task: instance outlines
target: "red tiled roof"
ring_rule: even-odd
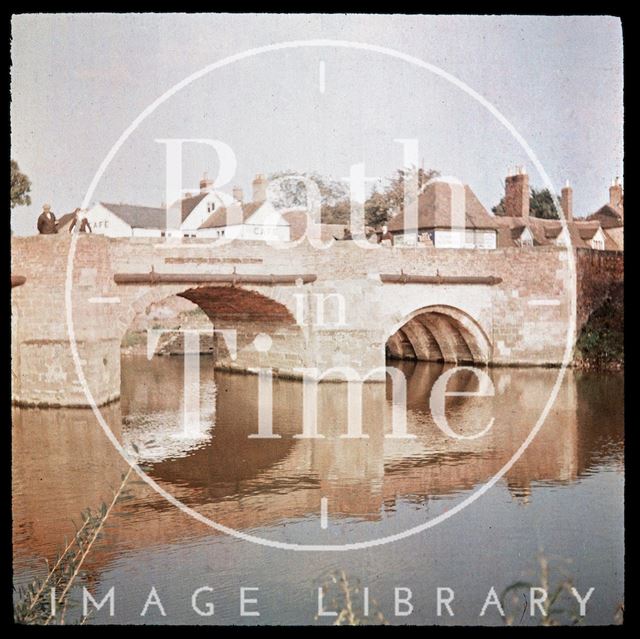
[[[533,235],[535,246],[553,245],[562,232],[562,223],[558,220],[543,219],[530,216],[528,218],[500,216],[496,218],[499,224],[497,242],[499,248],[518,246],[517,242],[525,225]],[[577,248],[590,248],[589,242],[600,227],[597,221],[576,220],[566,223],[572,245]],[[613,244],[611,250],[619,249],[616,242],[611,239],[609,244]]]
[[[591,240],[596,234],[601,225],[597,224],[592,224],[588,225],[583,223],[578,228],[581,240]]]
[[[623,216],[621,211],[607,204],[606,204],[594,213],[587,217],[586,220],[591,221],[598,221],[604,229],[623,226]]]
[[[622,236],[623,227],[616,227],[618,228],[602,229],[605,237],[605,250],[624,250],[623,241],[623,234]]]

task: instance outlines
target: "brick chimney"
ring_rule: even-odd
[[[206,171],[203,175],[202,179],[200,181],[200,193],[210,192],[213,188],[213,180],[208,179]]]
[[[239,186],[234,186],[232,192],[233,197],[235,201],[240,202],[244,201],[243,200],[243,191],[241,187]]]
[[[618,177],[616,177],[609,189],[610,200],[609,201],[610,206],[619,210],[623,211],[623,190]]]
[[[505,182],[505,194],[504,203],[506,216],[519,217],[527,218],[529,215],[529,180],[526,171],[520,166],[518,166],[514,175],[507,176]]]
[[[567,180],[564,186],[561,191],[561,206],[565,216],[567,222],[573,221],[573,192],[568,180]]]
[[[264,174],[257,174],[254,179],[252,183],[253,189],[253,202],[262,202],[266,201],[267,197],[267,190],[268,182]]]

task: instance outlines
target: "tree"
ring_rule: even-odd
[[[278,208],[307,207],[306,188],[304,178],[313,180],[319,189],[321,200],[321,221],[326,224],[349,224],[351,215],[350,194],[346,182],[322,176],[317,173],[300,173],[290,170],[270,174],[268,178],[270,182],[280,178],[291,178],[286,180],[280,180],[280,191],[271,201]],[[416,176],[419,194],[430,180],[439,175],[438,171],[410,168],[397,170],[394,176],[382,190],[375,188],[365,202],[365,225],[377,227],[383,224],[398,210],[404,206],[404,185],[411,177]]]
[[[16,206],[31,205],[31,199],[29,195],[31,187],[31,182],[27,176],[20,171],[18,164],[15,160],[11,159],[11,185],[10,196],[11,206],[12,210]]]
[[[417,180],[417,195],[423,192],[428,182],[439,175],[439,171],[411,167],[406,169],[397,169],[395,175],[381,192],[375,189],[365,203],[365,218],[368,225],[376,227],[385,223],[397,212],[403,209],[405,202],[405,183],[411,184],[412,180]]]
[[[560,219],[552,197],[548,189],[538,190],[531,188],[530,207],[530,215],[538,218],[549,219]]]
[[[387,194],[374,189],[374,190],[370,197],[365,201],[365,224],[372,227],[378,227],[386,223],[390,215],[390,208],[389,199]]]
[[[271,202],[277,208],[287,208],[304,207],[308,206],[307,195],[307,187],[305,180],[312,180],[318,188],[321,200],[321,219],[322,223],[348,224],[350,217],[349,193],[346,183],[320,175],[316,172],[308,173],[302,173],[291,170],[286,170],[273,173],[268,176],[270,184],[279,179],[279,192],[271,196]]]
[[[530,215],[534,217],[546,219],[560,219],[552,197],[550,192],[547,188],[540,190],[531,187],[531,192],[529,205]],[[503,196],[498,205],[492,207],[492,211],[497,215],[502,216],[506,215]]]
[[[390,209],[393,211],[401,209],[404,205],[405,191],[405,181],[410,181],[417,178],[418,194],[422,193],[427,183],[434,178],[439,176],[439,172],[434,170],[427,170],[420,168],[411,167],[406,169],[397,169],[395,176],[389,180],[389,184],[383,191]]]

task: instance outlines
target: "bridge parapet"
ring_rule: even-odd
[[[78,236],[71,274],[71,318],[79,356],[92,394],[99,405],[120,396],[120,342],[132,319],[150,305],[172,295],[182,295],[202,306],[218,327],[235,327],[241,335],[241,353],[233,363],[228,357],[218,363],[244,369],[256,364],[273,367],[281,375],[296,375],[296,368],[312,366],[321,369],[349,365],[363,373],[384,365],[385,343],[407,322],[429,308],[452,309],[484,337],[476,351],[495,365],[558,365],[562,359],[572,301],[567,255],[560,247],[482,250],[387,247],[364,249],[349,241],[338,242],[326,250],[315,249],[307,243],[288,249],[276,249],[262,243],[234,243],[216,247],[201,240],[186,239],[175,246],[153,238],[115,239],[85,235]],[[12,239],[12,268],[26,279],[23,285],[12,289],[12,342],[13,400],[23,404],[82,405],[88,404],[71,353],[65,294],[70,237],[53,235]],[[259,331],[273,335],[273,352],[258,354],[251,341]],[[277,320],[264,323],[274,311]]]

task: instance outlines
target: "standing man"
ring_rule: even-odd
[[[51,210],[51,206],[48,204],[44,204],[42,213],[40,215],[37,221],[37,227],[40,234],[53,234],[57,233],[56,217]]]

